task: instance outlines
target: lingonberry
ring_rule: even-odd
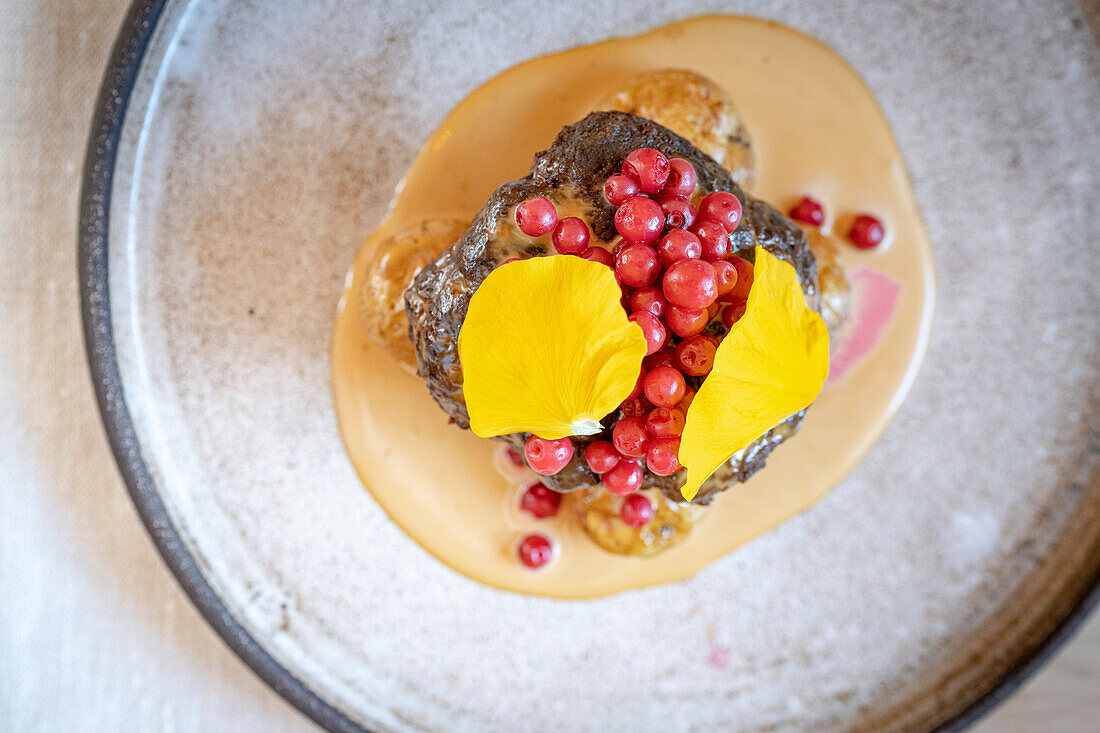
[[[593,246],[585,250],[581,256],[585,259],[603,264],[613,268],[614,266],[614,257],[611,252],[601,247]]]
[[[733,257],[729,260],[735,267],[737,271],[737,278],[734,287],[724,296],[726,300],[747,300],[754,278],[753,265],[746,259],[739,257]]]
[[[559,221],[552,232],[552,243],[558,253],[563,254],[582,254],[588,247],[590,236],[589,228],[583,220],[577,217],[567,217]]]
[[[716,260],[711,262],[715,270],[718,297],[721,298],[727,295],[735,288],[738,277],[737,267],[731,262],[727,260]]]
[[[624,417],[646,416],[653,407],[643,394],[639,394],[626,400],[620,405],[620,409]]]
[[[674,158],[669,160],[669,174],[662,193],[690,197],[696,188],[697,176],[695,169],[690,162],[682,158]]]
[[[643,387],[646,398],[657,407],[675,407],[682,398],[685,391],[686,385],[683,374],[675,368],[666,366],[659,366],[649,371],[643,381]]]
[[[733,232],[739,224],[742,216],[742,206],[739,200],[734,194],[723,191],[719,191],[707,195],[699,204],[698,213],[700,219],[714,221],[720,224],[729,232]]]
[[[632,391],[626,399],[629,400],[643,393],[644,379],[647,370],[644,366],[640,371],[640,372]]]
[[[547,487],[540,482],[532,485],[525,490],[520,500],[520,509],[539,519],[555,516],[559,510],[562,498],[561,494]]]
[[[675,263],[665,272],[662,282],[662,290],[669,304],[688,309],[704,309],[717,299],[717,285],[714,268],[709,262],[693,259],[686,259]]]
[[[607,199],[612,205],[617,207],[621,205],[630,197],[638,195],[640,191],[637,181],[629,176],[618,174],[610,176],[605,182],[604,189],[604,194]]]
[[[637,529],[642,527],[649,523],[655,516],[655,509],[652,502],[642,494],[635,493],[625,497],[620,508],[620,517],[627,526]]]
[[[647,344],[647,355],[657,352],[665,343],[667,339],[667,331],[665,326],[658,317],[647,311],[638,311],[628,316],[629,320],[638,324],[641,328]]]
[[[658,317],[662,316],[665,310],[667,303],[660,288],[653,285],[649,285],[638,289],[633,292],[630,298],[630,308],[631,312],[648,312]]]
[[[707,334],[698,334],[684,339],[676,348],[676,357],[679,369],[685,374],[693,376],[706,376],[712,370],[718,344],[717,340]]]
[[[817,201],[805,195],[790,209],[789,214],[790,218],[796,221],[816,226],[820,226],[824,223],[825,217],[823,206]]]
[[[518,451],[510,447],[507,450],[507,455],[510,461],[517,467],[525,467],[523,455]]]
[[[528,464],[532,470],[541,475],[553,475],[562,470],[573,457],[573,445],[568,437],[554,440],[544,439],[532,434],[526,441],[524,453]]]
[[[733,324],[740,320],[743,316],[745,312],[747,304],[745,300],[736,300],[726,305],[722,312],[721,316],[723,324],[727,329],[731,328]]]
[[[876,218],[868,214],[861,214],[856,216],[849,231],[848,237],[857,248],[864,249],[874,248],[882,242],[885,233],[882,223]]]
[[[641,457],[645,452],[645,445],[648,440],[648,435],[646,431],[644,417],[638,416],[621,418],[612,431],[612,443],[621,455],[633,457]]]
[[[689,386],[686,389],[685,394],[676,408],[680,410],[686,415],[691,404],[696,395],[696,391]]]
[[[667,366],[674,367],[676,366],[674,349],[670,345],[666,345],[652,355],[646,356],[643,360],[643,367],[647,370],[655,368],[659,366]]]
[[[621,282],[632,287],[643,287],[654,282],[660,272],[661,268],[656,251],[653,247],[643,244],[631,244],[621,249],[615,257],[615,270]]]
[[[727,257],[730,253],[730,246],[729,235],[723,226],[719,223],[707,220],[697,224],[693,230],[701,242],[702,252],[702,259],[714,261]]]
[[[664,211],[658,203],[643,196],[635,196],[626,200],[616,211],[614,218],[614,223],[617,231],[627,242],[648,244],[656,240],[660,235],[665,223]]]
[[[610,493],[623,496],[633,493],[641,487],[643,476],[643,470],[641,465],[633,460],[621,460],[612,469],[601,476],[601,480],[604,486]]]
[[[668,476],[673,474],[682,467],[678,459],[678,451],[680,444],[679,437],[668,437],[656,438],[650,441],[647,447],[645,459],[647,468],[653,473],[660,476]]]
[[[706,326],[709,320],[707,309],[695,309],[681,308],[677,306],[669,305],[664,316],[664,321],[668,329],[680,337],[687,337],[701,332]]]
[[[665,222],[668,227],[674,229],[691,227],[695,221],[697,212],[686,197],[675,195],[663,195],[658,201],[665,215]]]
[[[520,202],[515,211],[515,220],[520,230],[525,234],[532,237],[539,237],[552,231],[557,223],[557,213],[553,203],[544,197],[539,197]]]
[[[631,177],[637,181],[642,192],[653,194],[659,193],[665,185],[670,173],[670,162],[662,153],[652,148],[641,148],[633,151],[627,155],[622,165],[622,174]]]
[[[523,538],[517,549],[517,553],[520,560],[527,567],[537,569],[546,565],[553,558],[553,546],[550,540],[541,534],[531,534]]]
[[[592,471],[597,474],[602,474],[612,469],[620,461],[620,454],[609,441],[595,441],[587,446],[584,453],[587,464]]]
[[[646,429],[652,437],[663,437],[678,436],[682,434],[685,424],[685,414],[679,407],[657,407],[650,411],[646,418]]]
[[[698,236],[692,232],[682,229],[673,229],[660,239],[657,245],[657,251],[662,265],[668,267],[683,259],[699,259],[702,254],[702,246]]]

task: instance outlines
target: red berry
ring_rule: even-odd
[[[614,266],[614,257],[611,252],[601,247],[593,246],[583,252],[582,257],[587,260],[601,263],[613,268]]]
[[[695,222],[697,212],[686,197],[674,195],[663,195],[658,202],[664,212],[666,225],[671,228],[688,228]]]
[[[635,493],[625,497],[620,509],[620,517],[627,526],[637,529],[642,527],[649,523],[655,516],[655,509],[651,501],[642,494]]]
[[[722,304],[718,301],[714,301],[707,309],[707,316],[708,322],[714,319],[714,317],[718,314],[722,307]]]
[[[733,232],[739,224],[742,216],[742,206],[739,200],[733,193],[719,191],[707,195],[701,202],[698,208],[699,218],[705,220],[715,221],[723,226],[727,232]]]
[[[726,305],[722,312],[722,321],[725,327],[729,329],[744,315],[747,304],[745,300],[737,300]]]
[[[590,236],[589,228],[582,219],[575,217],[567,217],[558,222],[552,233],[552,243],[558,253],[563,254],[582,254],[588,247]]]
[[[707,334],[698,334],[684,339],[676,348],[676,356],[679,368],[685,374],[693,376],[706,376],[712,369],[718,344],[717,340]]]
[[[653,407],[651,403],[645,398],[644,394],[640,394],[626,400],[620,405],[620,409],[624,417],[633,417],[646,415]]]
[[[626,399],[629,400],[643,393],[644,377],[646,373],[646,368],[642,368],[637,379],[633,389]]]
[[[690,387],[687,387],[685,394],[676,408],[680,410],[686,415],[691,404],[696,395],[696,391]]]
[[[878,219],[868,214],[860,214],[855,218],[849,231],[848,237],[857,248],[868,249],[878,246],[884,238],[884,227]]]
[[[645,395],[650,402],[659,407],[673,407],[679,403],[685,391],[686,385],[683,374],[675,368],[666,366],[659,366],[649,371],[643,382]]]
[[[702,246],[698,236],[691,232],[683,229],[673,229],[658,241],[657,250],[661,262],[666,268],[683,259],[699,259],[702,254]]]
[[[561,494],[552,490],[541,483],[536,483],[526,489],[523,494],[520,501],[520,509],[539,519],[543,519],[554,516],[558,513],[562,498]]]
[[[553,475],[562,470],[569,462],[573,455],[573,445],[569,438],[550,440],[531,435],[525,443],[525,456],[531,469],[542,475]]]
[[[724,297],[728,300],[743,300],[747,299],[754,279],[753,264],[741,257],[733,257],[729,260],[735,267],[737,271],[737,279],[735,285]]]
[[[646,370],[662,366],[676,367],[674,350],[670,345],[666,345],[652,355],[646,356],[643,360],[643,365]]]
[[[731,262],[727,260],[716,260],[711,262],[716,274],[717,293],[719,298],[724,297],[734,289],[737,283],[738,275],[736,266]]]
[[[628,316],[629,320],[638,324],[641,328],[647,343],[647,355],[655,353],[663,346],[667,339],[667,332],[665,326],[658,317],[647,311],[639,311]]]
[[[717,285],[714,268],[710,263],[694,259],[688,259],[677,262],[668,268],[663,277],[662,290],[669,304],[688,309],[704,309],[717,299]]]
[[[791,209],[789,213],[790,218],[796,221],[816,226],[820,226],[824,223],[825,217],[824,210],[821,204],[817,201],[809,197],[802,197]]]
[[[678,436],[682,434],[685,424],[685,416],[683,411],[678,407],[671,408],[667,407],[655,407],[646,417],[646,429],[652,437],[663,437]]]
[[[669,330],[681,337],[687,337],[701,332],[706,326],[709,320],[707,309],[687,309],[669,305],[664,316],[664,321]]]
[[[525,467],[525,462],[521,453],[513,448],[509,447],[507,451],[508,457],[512,463],[518,467]]]
[[[674,158],[669,160],[670,171],[663,192],[667,194],[673,194],[685,197],[690,197],[696,188],[697,176],[695,169],[690,162],[682,158]]]
[[[620,281],[632,287],[643,287],[654,282],[661,270],[656,250],[652,247],[644,244],[631,244],[620,250],[615,257],[615,269]]]
[[[517,553],[521,562],[529,568],[537,569],[547,564],[553,558],[553,546],[549,539],[540,534],[532,534],[524,537],[517,549]]]
[[[557,223],[557,213],[553,203],[544,197],[539,197],[520,202],[515,211],[515,220],[520,230],[525,234],[532,237],[537,237],[551,232]]]
[[[660,476],[668,476],[673,474],[682,467],[678,459],[678,451],[681,440],[677,437],[654,438],[647,446],[645,461],[647,468],[653,473]]]
[[[612,469],[620,461],[620,455],[610,442],[601,440],[592,442],[585,450],[585,459],[590,469],[597,474],[602,474]]]
[[[643,469],[637,462],[630,460],[620,460],[618,464],[600,477],[604,486],[610,493],[623,496],[633,493],[641,487],[643,476]]]
[[[612,438],[614,447],[623,455],[633,457],[639,457],[645,454],[645,445],[648,440],[648,435],[646,431],[644,418],[639,416],[633,416],[620,419],[613,429]]]
[[[731,247],[728,233],[721,224],[713,221],[703,221],[695,226],[693,230],[700,240],[702,248],[702,258],[706,260],[716,260],[728,257]]]
[[[652,148],[641,148],[628,153],[622,165],[622,174],[631,177],[637,181],[642,192],[653,194],[659,193],[665,185],[670,173],[670,164],[668,159],[660,152]]]
[[[604,194],[607,199],[612,205],[617,207],[623,204],[628,198],[638,195],[640,191],[637,181],[629,176],[617,174],[611,176],[605,181],[604,190]]]
[[[658,317],[663,314],[667,303],[660,288],[652,285],[637,289],[630,297],[630,308],[631,312],[649,312]]]
[[[617,209],[614,218],[614,223],[617,231],[627,242],[648,244],[656,240],[660,235],[665,223],[664,211],[659,204],[651,199],[641,196],[635,196],[628,199]]]

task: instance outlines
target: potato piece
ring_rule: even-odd
[[[850,291],[843,264],[840,255],[840,248],[835,238],[822,232],[814,226],[803,226],[809,246],[817,261],[818,279],[821,306],[819,311],[830,335],[831,341],[835,343],[844,326],[849,313],[850,303]]]

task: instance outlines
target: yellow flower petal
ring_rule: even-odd
[[[464,375],[463,390],[473,432],[483,438],[525,431],[549,439],[600,432],[599,420],[616,409],[634,388],[647,347],[640,327],[629,321],[621,306],[621,291],[610,267],[578,257],[557,255],[510,262],[492,271],[472,296],[457,345]]]
[[[687,468],[687,480],[681,491],[685,499],[693,499],[702,483],[725,461],[784,419],[810,405],[820,393],[828,373],[828,334],[819,314],[807,307],[793,266],[757,246],[753,282],[744,314],[718,347],[713,369],[701,386],[689,408],[679,450],[680,463]]]

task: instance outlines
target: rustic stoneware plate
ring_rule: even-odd
[[[958,4],[749,2],[737,10],[788,22],[829,42],[867,78],[895,129],[937,254],[938,306],[925,366],[898,417],[861,465],[819,505],[702,571],[695,579],[585,602],[553,601],[492,590],[448,570],[397,529],[361,486],[339,442],[328,383],[330,331],[347,266],[418,147],[450,107],[485,79],[526,58],[724,8],[715,2],[557,2],[535,12],[523,3],[343,3],[138,0],[126,22],[105,79],[90,143],[83,200],[80,273],[90,361],[108,433],[136,504],[170,566],[210,622],[258,673],[319,723],[339,730],[550,729],[579,730],[921,730],[963,727],[1008,693],[1062,641],[1095,601],[1100,557],[1100,485],[1095,478],[1100,430],[1099,210],[1100,62],[1088,18],[1074,3]]]

